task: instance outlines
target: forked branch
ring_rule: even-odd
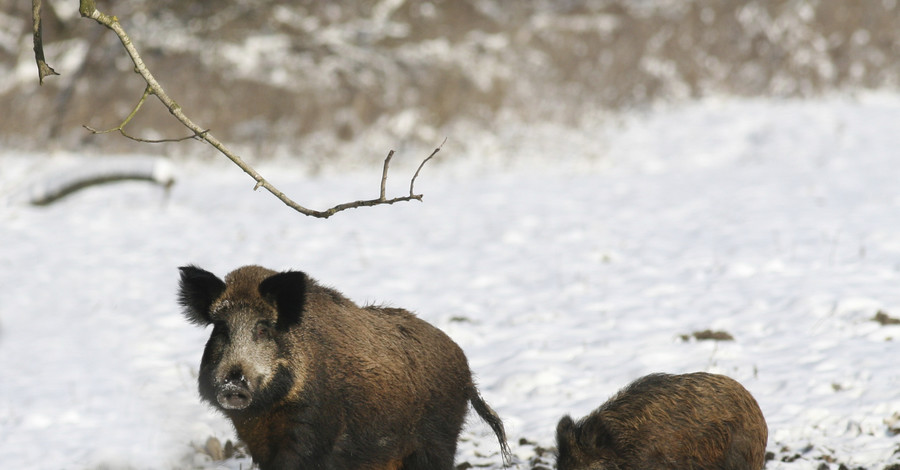
[[[399,202],[415,200],[422,201],[423,194],[415,194],[414,189],[415,182],[422,168],[430,160],[441,150],[445,139],[439,147],[435,148],[429,156],[422,161],[411,179],[409,195],[387,199],[385,193],[385,189],[389,164],[395,151],[390,151],[385,159],[383,169],[380,194],[379,198],[367,200],[360,200],[337,205],[329,209],[319,212],[323,215],[315,215],[318,217],[326,218],[340,211],[352,208],[380,205],[389,205]]]
[[[120,125],[114,128],[103,131],[84,126],[93,133],[106,133],[116,131],[125,137],[136,141],[152,143],[178,141],[193,138],[206,142],[230,160],[256,181],[254,189],[264,188],[288,206],[304,215],[321,218],[327,218],[338,212],[353,208],[390,204],[403,201],[422,200],[423,194],[414,194],[414,184],[423,166],[439,152],[443,144],[435,149],[420,165],[411,180],[409,195],[387,199],[385,189],[388,167],[393,154],[393,149],[385,159],[379,196],[375,199],[354,201],[337,205],[325,210],[315,210],[307,208],[294,201],[274,186],[241,158],[229,149],[206,129],[199,126],[186,116],[180,106],[169,96],[146,66],[130,38],[126,33],[116,17],[105,14],[96,9],[95,0],[80,0],[79,11],[82,17],[93,19],[116,34],[133,62],[137,73],[143,78],[147,85],[141,98],[138,103]],[[175,118],[191,131],[191,135],[178,139],[156,140],[140,139],[126,133],[125,128],[150,95],[156,96]],[[43,61],[43,52],[39,50],[40,39],[39,16],[40,0],[33,0],[33,14],[35,18],[35,52],[41,80],[46,75],[41,65]],[[49,72],[54,73],[48,65]]]
[[[104,134],[118,131],[123,136],[127,138],[138,142],[151,143],[178,142],[199,137],[195,135],[190,135],[185,137],[168,139],[149,139],[139,138],[126,133],[125,128],[139,111],[149,95],[154,93],[152,89],[148,84],[141,98],[126,118],[117,127],[104,130],[98,130],[90,126],[84,125],[83,127],[94,134]]]

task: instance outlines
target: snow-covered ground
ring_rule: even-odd
[[[460,152],[453,139],[477,141],[469,136],[451,136],[436,165],[426,167],[417,183],[425,202],[356,210],[320,221],[295,214],[265,192],[252,192],[252,181],[227,161],[179,162],[178,181],[169,193],[143,182],[92,187],[42,209],[24,205],[18,196],[43,174],[84,156],[54,157],[2,154],[0,162],[0,463],[5,468],[60,469],[131,468],[248,468],[248,459],[212,463],[193,450],[210,436],[234,438],[229,424],[197,399],[195,375],[208,332],[184,322],[175,301],[178,266],[191,262],[222,275],[240,265],[254,263],[277,269],[301,269],[361,303],[386,303],[411,309],[449,333],[465,349],[486,400],[503,416],[520,469],[530,468],[537,447],[553,447],[555,424],[563,414],[584,415],[634,378],[652,372],[712,371],[729,375],[743,383],[758,399],[770,427],[768,469],[814,469],[824,465],[881,469],[900,460],[900,369],[897,364],[900,327],[872,321],[878,312],[900,318],[900,98],[894,94],[800,102],[712,100],[634,116],[591,129],[518,128]],[[379,169],[306,176],[282,160],[260,166],[285,192],[315,208],[377,193]],[[498,447],[488,428],[472,415],[456,460],[499,469]],[[407,152],[395,157],[394,190],[401,193],[418,156]],[[682,336],[706,329],[728,331],[734,341],[682,340]]]

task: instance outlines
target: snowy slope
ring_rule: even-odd
[[[15,195],[51,169],[81,156],[0,155],[0,436],[0,461],[7,468],[65,469],[104,468],[248,468],[248,459],[211,463],[193,449],[209,437],[234,438],[228,423],[198,401],[194,378],[207,332],[183,321],[174,300],[178,266],[194,262],[221,275],[242,264],[257,263],[276,269],[302,269],[361,303],[387,303],[408,308],[448,332],[465,349],[486,400],[503,416],[521,468],[531,468],[536,447],[552,447],[556,422],[563,414],[584,415],[632,379],[651,372],[714,371],[737,378],[757,397],[770,426],[768,469],[810,469],[825,465],[880,469],[899,462],[900,370],[895,363],[900,326],[872,321],[878,311],[900,318],[900,132],[900,97],[879,95],[856,100],[836,98],[807,102],[709,100],[679,109],[664,109],[594,129],[519,129],[484,140],[483,153],[455,154],[452,135],[438,165],[426,168],[418,183],[425,202],[351,211],[322,222],[293,214],[227,162],[181,163],[178,181],[170,193],[140,182],[92,188],[40,209],[16,202]],[[282,161],[261,166],[288,193],[316,208],[377,192],[378,170],[308,177]],[[463,436],[457,461],[500,467],[496,441],[473,415]],[[680,336],[707,329],[728,331],[735,341],[685,341]],[[415,155],[395,164],[397,192]]]

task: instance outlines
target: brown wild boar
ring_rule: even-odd
[[[179,301],[188,320],[199,325],[214,325],[199,367],[199,395],[230,418],[238,434],[261,469],[360,469],[451,470],[469,402],[497,435],[505,464],[510,457],[501,420],[479,395],[462,350],[446,334],[407,311],[395,308],[359,307],[335,290],[321,286],[301,271],[277,272],[253,265],[236,269],[222,280],[211,273],[193,266],[181,267]]]
[[[682,375],[652,374],[638,379],[617,393],[595,411],[577,422],[565,415],[557,425],[557,470],[639,470],[656,469],[679,470],[757,470],[763,469],[768,432],[766,423],[758,404],[748,391],[736,381],[723,375],[699,372]]]

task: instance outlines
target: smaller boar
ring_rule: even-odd
[[[564,415],[557,427],[557,470],[636,470],[657,469],[680,470],[761,470],[764,466],[768,431],[764,417],[756,401],[742,385],[727,376],[700,372],[681,375],[653,374],[638,379],[612,397],[599,408],[577,422]]]
[[[458,439],[469,405],[492,427],[499,440],[505,463],[510,458],[502,422],[478,394],[464,352],[443,332],[407,311],[395,308],[359,307],[337,291],[320,285],[301,271],[277,272],[254,265],[235,269],[222,280],[199,267],[181,267],[179,301],[189,322],[213,326],[199,369],[199,395],[228,417],[261,470],[321,469],[326,470],[452,470]]]

